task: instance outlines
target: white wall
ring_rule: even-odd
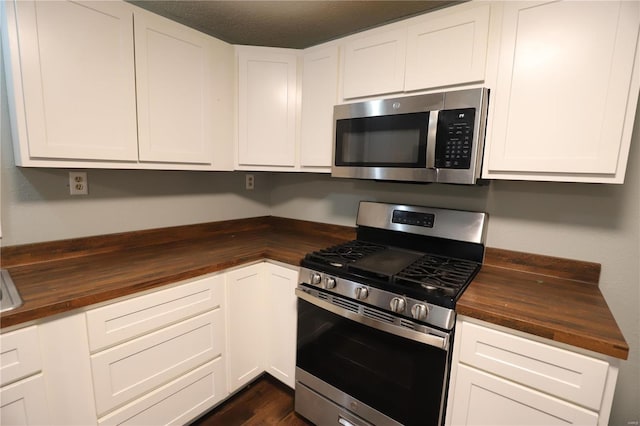
[[[622,361],[610,425],[625,425],[640,419],[640,174],[640,113],[635,119],[635,129],[625,185],[576,184],[494,181],[487,187],[476,187],[445,185],[419,185],[336,179],[320,175],[299,175],[275,174],[272,178],[271,209],[272,215],[354,226],[358,202],[364,200],[395,202],[440,207],[485,211],[490,213],[487,246],[596,262],[602,265],[600,288],[630,347],[630,360]]]

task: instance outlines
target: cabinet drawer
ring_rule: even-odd
[[[592,409],[599,412],[608,372],[608,363],[600,360],[474,324],[464,322],[460,350],[460,362],[492,373],[510,380]]]
[[[205,278],[201,278],[189,283],[159,291],[92,310],[86,313],[90,350],[94,352],[113,345],[136,337],[214,308],[220,306],[224,298],[224,275],[216,275]]]
[[[42,370],[38,335],[36,326],[32,326],[0,335],[0,386],[2,386],[36,373]]]
[[[154,425],[185,424],[226,397],[226,385],[224,361],[223,356],[202,366],[177,379],[122,408],[98,420],[98,425]]]
[[[5,425],[42,425],[51,424],[49,418],[43,377],[42,373],[37,375],[2,388],[0,391],[0,424]]]
[[[140,396],[145,393],[170,381],[192,369],[220,356],[224,353],[225,340],[224,329],[224,316],[221,308],[206,313],[93,355],[91,359],[96,405],[98,416]]]
[[[560,425],[598,425],[598,414],[588,410],[529,388],[464,365],[460,365],[455,385],[453,405],[449,414],[451,417],[447,424],[454,425],[543,425],[547,426]]]

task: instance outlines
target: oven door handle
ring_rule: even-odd
[[[448,351],[449,347],[449,336],[446,332],[432,331],[444,334],[442,336],[418,331],[394,324],[387,323],[376,319],[374,319],[338,306],[309,294],[299,288],[295,288],[295,293],[298,297],[310,303],[340,316],[357,322],[381,331],[439,348]]]

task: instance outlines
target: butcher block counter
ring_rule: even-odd
[[[1,248],[2,268],[8,269],[24,302],[22,306],[0,315],[0,327],[6,328],[118,298],[198,276],[264,260],[273,260],[297,266],[306,253],[354,239],[355,228],[274,217],[259,217],[49,242]],[[456,311],[460,314],[621,359],[627,359],[629,348],[598,287],[600,264],[487,248],[483,267],[457,303]]]

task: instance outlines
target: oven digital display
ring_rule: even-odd
[[[394,210],[392,218],[392,223],[411,225],[425,227],[429,228],[433,228],[435,220],[435,215],[430,213],[414,212],[410,211]]]

